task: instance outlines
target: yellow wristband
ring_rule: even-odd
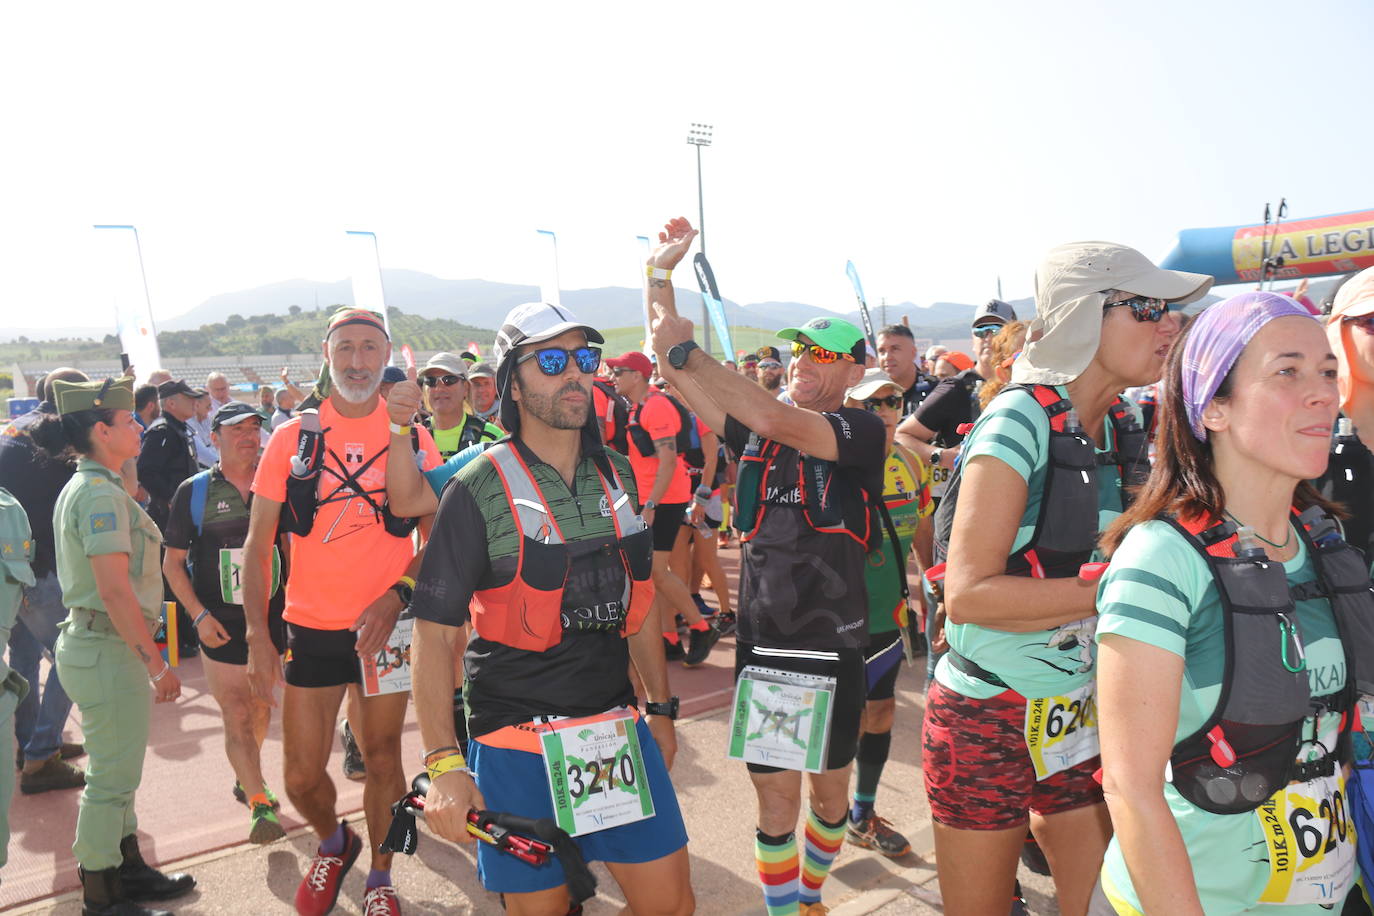
[[[393,423],[389,423],[390,432],[396,435],[408,435],[411,431],[411,426],[407,425],[404,426]]]
[[[413,578],[403,574],[398,580],[398,584],[402,584],[413,590],[416,585],[416,580]]]
[[[670,279],[672,273],[671,269],[664,269],[652,266],[648,266],[646,269],[647,276],[652,279],[657,279],[666,280]]]
[[[426,761],[426,771],[432,781],[439,776],[451,771],[458,770],[469,772],[464,756],[459,752],[454,752],[435,761]]]

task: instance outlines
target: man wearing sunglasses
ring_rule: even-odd
[[[777,397],[781,388],[784,368],[780,359],[781,355],[776,347],[765,346],[759,348],[758,355],[757,373],[758,382],[765,390]]]
[[[432,434],[441,459],[446,460],[468,446],[480,441],[494,441],[503,435],[500,429],[467,411],[468,374],[473,364],[453,353],[441,352],[434,355],[420,371],[419,381],[424,390],[430,415],[426,423]]]
[[[691,598],[689,588],[669,566],[673,549],[693,495],[688,472],[681,453],[689,432],[684,425],[693,421],[684,409],[680,414],[677,402],[648,383],[654,368],[645,353],[632,351],[606,361],[611,368],[617,393],[629,401],[627,453],[642,497],[643,517],[654,530],[654,579],[658,596],[660,621],[669,659],[681,659],[687,668],[703,663],[721,634],[708,624]],[[684,651],[674,618],[681,614],[690,630],[690,644]]]
[[[848,816],[848,775],[857,750],[859,723],[865,700],[864,650],[869,641],[864,571],[866,551],[880,541],[875,499],[881,499],[886,448],[883,421],[865,409],[844,407],[845,392],[863,377],[866,348],[863,332],[840,318],[817,318],[777,334],[792,344],[794,369],[788,390],[795,405],[785,404],[716,362],[693,342],[693,323],[677,315],[669,274],[686,254],[697,232],[681,217],[668,223],[647,263],[650,302],[657,314],[652,338],[660,369],[710,428],[723,430],[728,445],[741,456],[735,520],[743,539],[738,615],[736,674],[740,697],[749,689],[770,713],[792,714],[763,685],[770,676],[833,691],[831,706],[814,714],[829,718],[829,738],[822,747],[808,741],[807,752],[820,772],[809,772],[810,803],[805,817],[804,841],[796,836],[802,800],[803,767],[781,768],[763,762],[765,748],[745,738],[736,759],[745,759],[758,799],[755,852],[768,911],[822,913],[821,887],[844,837]]]
[[[675,750],[676,698],[670,697],[662,646],[652,624],[652,534],[635,514],[636,479],[626,458],[604,447],[592,405],[592,383],[600,361],[601,334],[559,306],[536,302],[513,309],[502,324],[495,347],[502,422],[511,435],[476,456],[446,484],[414,595],[413,688],[431,785],[425,804],[428,828],[452,842],[472,842],[465,816],[474,807],[554,819],[552,792],[579,792],[576,807],[601,812],[606,823],[573,829],[585,860],[607,862],[634,912],[685,914],[693,910],[685,831],[668,772]],[[569,901],[561,862],[537,868],[484,843],[477,850],[478,875],[486,890],[503,893],[512,913],[563,913]],[[589,759],[582,743],[610,720],[625,745],[636,741],[630,784],[635,793],[648,788],[652,812],[617,778],[586,794],[591,779],[571,758]],[[460,749],[452,714],[455,655],[464,658],[469,741]],[[541,753],[540,735],[560,735],[568,756]],[[632,662],[646,688],[642,719],[628,673]],[[633,796],[635,804],[608,810],[604,804]],[[413,466],[404,470],[412,485],[418,483]],[[614,745],[600,753],[626,758]]]

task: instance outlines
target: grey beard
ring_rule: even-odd
[[[365,402],[369,399],[379,390],[382,378],[381,372],[375,373],[370,381],[364,386],[349,383],[343,373],[337,370],[331,365],[329,370],[333,391],[337,392],[345,401],[354,404],[360,404]]]

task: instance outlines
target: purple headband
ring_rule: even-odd
[[[1256,333],[1272,319],[1291,316],[1313,318],[1306,309],[1287,296],[1268,292],[1248,292],[1231,297],[1204,310],[1188,330],[1182,357],[1182,392],[1189,424],[1194,436],[1201,442],[1207,442],[1207,432],[1202,423],[1202,411],[1214,396],[1241,353]]]

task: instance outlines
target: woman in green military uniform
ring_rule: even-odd
[[[180,681],[160,655],[152,639],[162,599],[158,528],[124,489],[119,470],[139,452],[139,428],[134,418],[132,379],[54,384],[53,397],[60,415],[32,433],[38,444],[54,454],[73,449],[79,458],[76,473],[61,492],[54,511],[57,570],[65,604],[71,610],[56,644],[56,664],[63,683],[80,710],[89,758],[86,787],[82,795],[73,852],[79,864],[87,916],[146,916],[162,912],[145,908],[133,901],[167,900],[190,891],[196,883],[188,874],[165,875],[143,862],[135,832],[134,796],[140,782],[149,732],[151,694],[157,702],[172,702],[181,695]]]

